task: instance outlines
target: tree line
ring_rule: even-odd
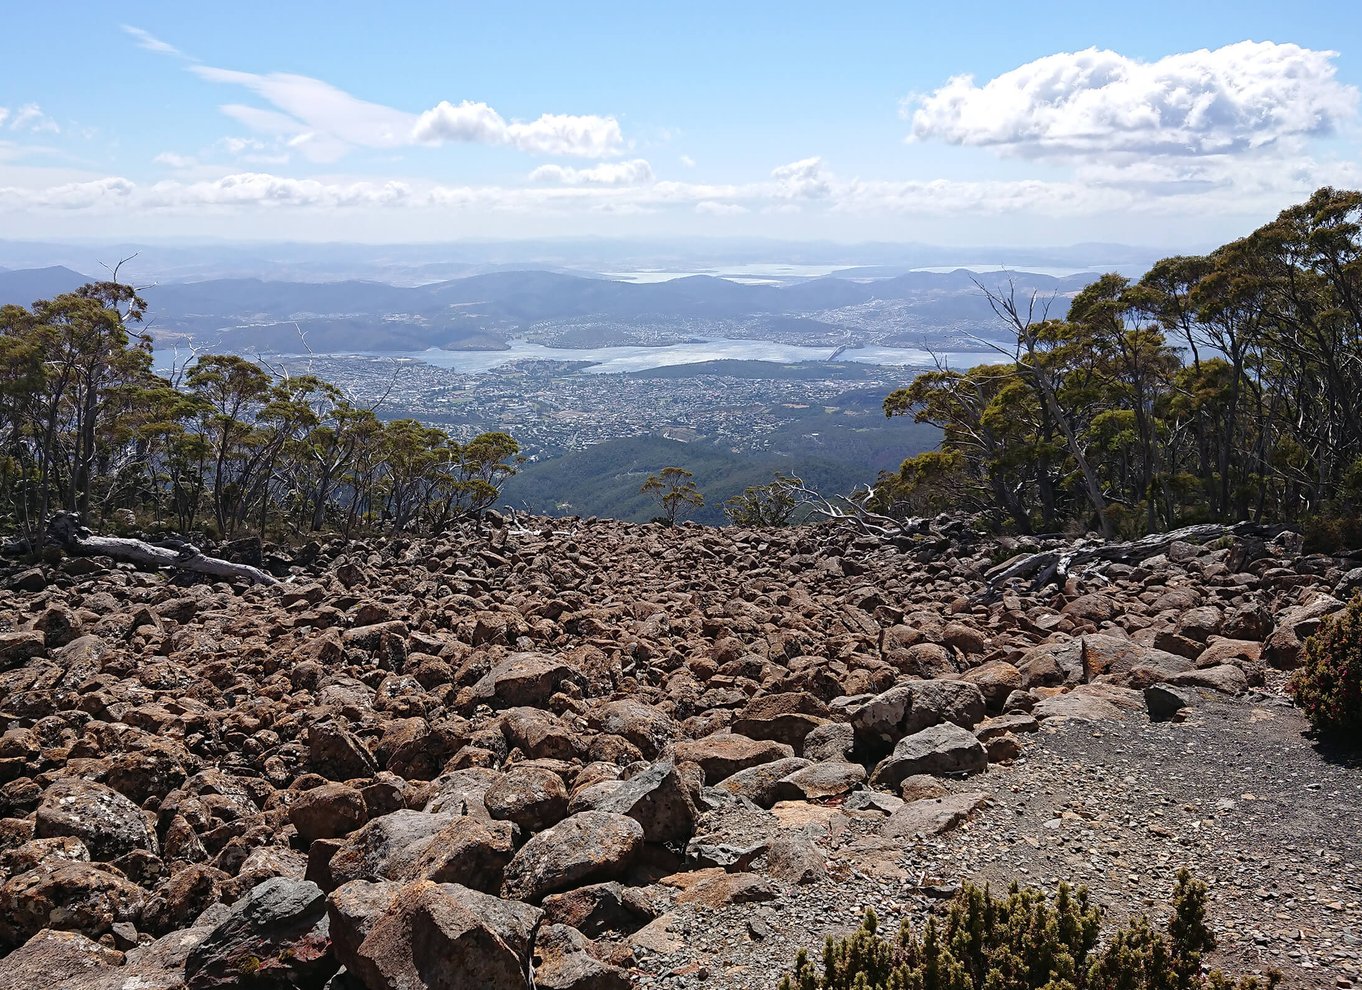
[[[95,283],[31,306],[0,306],[0,525],[35,543],[52,513],[68,509],[97,524],[132,512],[144,527],[225,538],[270,532],[283,537],[325,531],[346,535],[373,529],[436,531],[491,507],[518,462],[518,444],[506,433],[484,433],[464,443],[412,419],[381,419],[378,407],[355,404],[338,387],[311,374],[291,375],[236,355],[204,354],[164,375],[155,370],[150,337],[141,330],[146,305],[133,288],[115,281]]]
[[[886,416],[907,415],[943,429],[940,448],[905,460],[897,474],[882,476],[875,492],[879,508],[917,515],[959,507],[987,513],[998,528],[1028,533],[1084,528],[1129,537],[1197,522],[1271,521],[1303,524],[1320,545],[1362,544],[1362,429],[1362,192],[1324,188],[1252,233],[1205,255],[1163,258],[1137,281],[1108,273],[1076,295],[1062,320],[1050,314],[1057,300],[984,289],[1008,332],[997,361],[963,371],[939,368],[886,397]]]

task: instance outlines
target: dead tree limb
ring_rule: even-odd
[[[161,547],[136,539],[97,536],[81,525],[78,514],[60,511],[49,520],[47,531],[48,542],[61,546],[66,552],[80,556],[106,556],[142,567],[170,568],[226,578],[244,578],[256,584],[275,585],[280,583],[275,577],[257,568],[207,556],[190,544],[184,544],[177,549]]]
[[[798,476],[781,477],[777,483],[787,488],[796,503],[818,516],[834,522],[849,522],[864,535],[889,539],[926,533],[930,528],[930,520],[918,517],[899,519],[872,511],[867,507],[875,495],[874,489],[868,485],[849,496],[835,494],[831,499],[808,487]]]
[[[1053,549],[1019,556],[1003,562],[988,571],[985,576],[986,587],[979,597],[984,600],[996,599],[1010,582],[1034,577],[1030,589],[1038,590],[1052,583],[1062,584],[1070,574],[1090,564],[1116,562],[1134,564],[1164,552],[1175,542],[1202,544],[1224,537],[1256,536],[1270,538],[1287,531],[1289,527],[1243,522],[1234,525],[1206,524],[1190,526],[1164,533],[1153,534],[1128,543],[1111,543],[1095,541],[1081,541],[1064,548]]]

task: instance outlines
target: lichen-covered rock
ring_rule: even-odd
[[[0,886],[0,945],[17,946],[45,928],[79,932],[92,938],[98,938],[120,922],[137,922],[146,899],[144,891],[115,870],[81,862],[48,861],[42,865],[13,877]]]
[[[44,791],[35,819],[35,835],[39,838],[58,836],[74,836],[82,841],[94,860],[111,861],[137,849],[154,854],[159,852],[158,841],[143,812],[123,795],[104,785],[76,778],[66,778],[57,781]]]

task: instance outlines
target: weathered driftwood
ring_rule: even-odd
[[[1037,590],[1051,583],[1062,584],[1075,570],[1097,563],[1137,563],[1168,550],[1174,542],[1201,544],[1225,537],[1274,537],[1286,531],[1288,527],[1242,522],[1234,525],[1210,524],[1195,525],[1164,533],[1154,534],[1127,543],[1110,543],[1098,541],[1082,541],[1068,546],[1015,557],[996,566],[986,573],[985,599],[996,597],[1011,581],[1032,578],[1031,590]]]
[[[161,547],[136,539],[97,536],[81,525],[78,514],[60,511],[49,520],[47,531],[48,541],[60,546],[69,553],[81,556],[106,556],[142,567],[171,568],[225,578],[244,578],[256,584],[274,585],[279,583],[278,579],[257,568],[205,555],[191,544],[183,544],[176,548]]]

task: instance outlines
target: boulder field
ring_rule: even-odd
[[[190,581],[89,557],[0,570],[0,988],[55,984],[82,990],[248,988],[605,988],[634,986],[647,972],[644,960],[676,947],[675,916],[785,899],[827,873],[831,842],[870,860],[959,828],[987,804],[996,776],[1025,759],[1039,731],[1181,721],[1203,704],[1239,704],[1275,692],[1308,637],[1362,582],[1356,559],[1303,554],[1290,533],[1273,543],[1179,544],[1137,565],[1113,563],[1038,592],[1019,586],[986,595],[985,573],[1014,549],[980,537],[880,540],[842,524],[759,531],[540,519],[512,526],[497,518],[438,538],[310,544],[279,565],[283,584],[257,587]]]

